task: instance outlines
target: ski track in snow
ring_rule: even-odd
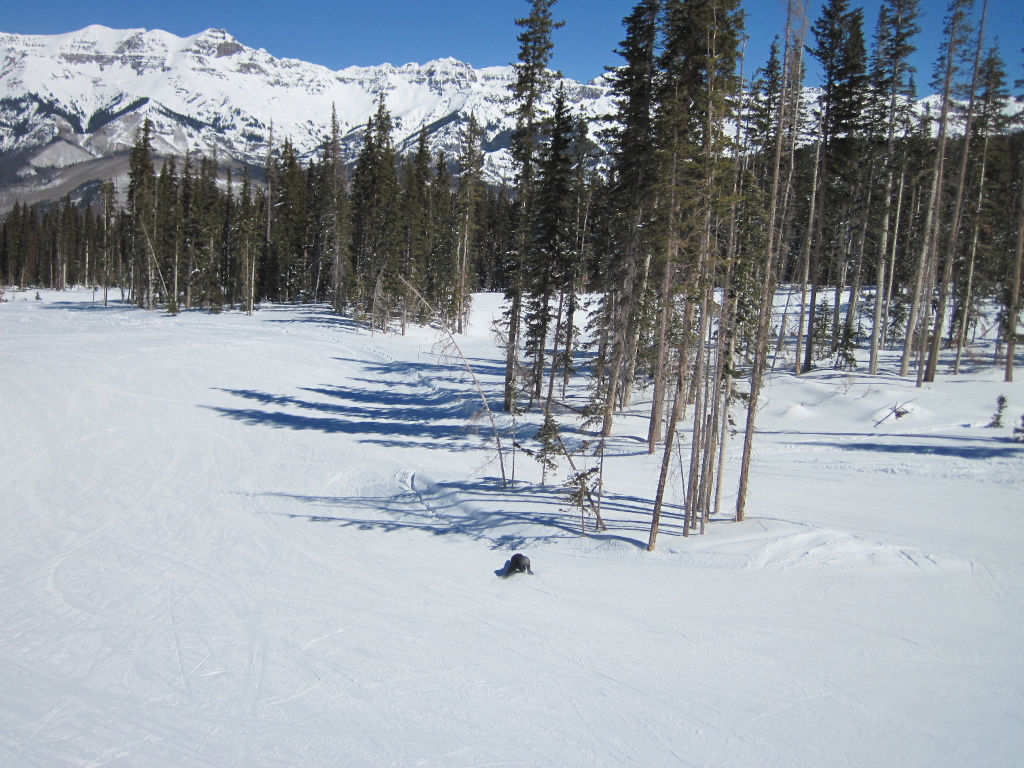
[[[668,507],[656,552],[643,551],[658,457],[643,453],[643,392],[608,446],[603,511],[610,530],[582,537],[557,476],[544,488],[536,465],[519,454],[514,487],[502,490],[488,425],[472,423],[480,402],[460,364],[435,356],[436,332],[412,327],[406,337],[370,333],[317,307],[266,306],[253,316],[188,312],[174,318],[114,304],[102,309],[84,292],[7,293],[0,310],[3,501],[0,579],[0,765],[427,765],[1012,766],[1024,748],[1019,712],[1024,711],[1024,563],[1020,555],[1024,449],[985,427],[997,394],[1007,395],[1009,422],[1024,405],[1024,389],[985,370],[918,389],[893,377],[772,376],[762,413],[746,523],[712,520],[705,536],[683,537],[676,508]],[[478,295],[471,334],[459,341],[493,400],[500,399],[501,358],[487,332],[496,298]],[[536,576],[495,577],[516,549],[530,553]],[[724,517],[733,492],[739,447],[734,440],[727,454]],[[873,426],[893,405],[913,399],[909,415]],[[537,426],[527,414],[515,426],[520,440]],[[496,413],[508,445],[511,417]]]

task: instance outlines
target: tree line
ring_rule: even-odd
[[[173,313],[190,308],[255,310],[261,301],[330,302],[336,311],[352,311],[383,328],[394,318],[424,320],[425,310],[400,286],[403,275],[458,329],[464,324],[472,290],[497,290],[510,202],[505,192],[482,183],[481,131],[471,116],[465,127],[465,147],[457,158],[431,157],[424,130],[411,157],[399,159],[393,144],[390,118],[382,97],[364,132],[363,148],[351,169],[342,154],[336,115],[318,153],[304,163],[288,139],[270,149],[257,182],[247,166],[234,176],[231,167],[218,167],[217,157],[165,157],[158,169],[152,146],[152,127],[148,120],[140,127],[129,161],[128,183],[123,206],[112,181],[103,183],[97,204],[78,208],[67,197],[58,205],[45,207],[16,204],[4,220],[0,248],[0,274],[7,284],[61,288],[77,284],[117,287],[124,299],[144,308],[163,308]]]
[[[650,392],[648,451],[664,451],[649,544],[654,546],[679,421],[693,421],[684,478],[687,531],[701,529],[720,504],[723,449],[730,429],[742,432],[744,445],[735,517],[742,520],[760,387],[769,366],[852,368],[856,349],[865,348],[872,374],[884,349],[898,351],[902,375],[932,380],[942,349],[955,349],[955,372],[995,304],[998,352],[1011,379],[1019,316],[1024,223],[1024,138],[999,50],[986,45],[987,0],[949,0],[927,108],[917,108],[917,74],[910,64],[921,13],[920,0],[883,0],[870,34],[863,11],[846,0],[827,0],[812,23],[806,0],[788,0],[785,26],[751,76],[744,58],[744,18],[739,0],[639,0],[625,19],[618,64],[607,73],[617,109],[596,132],[573,113],[551,63],[555,0],[527,0],[529,13],[516,21],[520,51],[509,101],[514,179],[501,189],[483,183],[481,131],[470,117],[456,158],[430,156],[425,131],[411,156],[398,158],[384,97],[366,126],[361,150],[348,173],[335,117],[316,157],[302,163],[287,139],[268,153],[262,184],[255,184],[247,171],[218,185],[216,158],[167,159],[156,173],[148,125],[142,127],[132,155],[126,206],[118,208],[109,182],[98,206],[77,210],[69,201],[45,211],[17,204],[2,225],[0,270],[9,285],[116,284],[139,307],[252,309],[261,301],[324,301],[379,328],[432,318],[463,331],[473,290],[504,291],[506,302],[498,333],[506,355],[504,408],[541,408],[545,451],[558,442],[557,407],[588,339],[589,418],[603,441],[639,386]],[[804,88],[809,56],[823,73],[819,90]],[[733,425],[729,411],[738,402],[747,413],[742,425]]]

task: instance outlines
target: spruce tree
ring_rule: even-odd
[[[113,181],[108,179],[101,186],[102,216],[102,225],[101,246],[102,252],[100,268],[100,283],[103,290],[103,297],[104,307],[108,306],[108,293],[113,277],[116,272],[114,268],[114,254],[116,241],[114,228],[115,216],[115,191]]]
[[[237,239],[237,206],[233,187],[234,183],[231,168],[227,167],[225,171],[225,190],[220,199],[220,243],[219,280],[222,287],[223,301],[232,310],[239,295]]]
[[[847,196],[854,186],[853,181],[857,170],[855,138],[861,127],[866,98],[866,56],[863,34],[863,12],[861,8],[850,9],[848,0],[828,0],[812,28],[816,46],[810,50],[822,69],[822,85],[817,117],[819,142],[816,197],[813,203],[813,226],[810,271],[811,293],[808,305],[807,332],[808,339],[816,322],[817,288],[825,280],[826,258],[831,256],[838,291],[846,254],[840,250],[826,251],[827,245],[848,243],[847,238],[834,233],[848,227],[851,201]],[[813,364],[811,345],[807,344],[802,370],[809,370]]]
[[[332,307],[335,312],[341,312],[348,300],[348,284],[351,278],[348,268],[348,204],[344,162],[341,145],[340,130],[335,107],[332,103],[330,131],[323,145],[323,157],[321,165],[321,189],[320,229],[324,242],[324,253],[331,270],[330,291]]]
[[[759,165],[766,164],[772,150],[777,126],[776,122],[783,92],[781,52],[779,46],[779,39],[776,35],[769,47],[769,56],[767,62],[755,72],[751,85],[751,90],[743,135],[750,141],[755,160],[760,160]]]
[[[482,175],[483,166],[482,131],[474,114],[470,114],[463,136],[458,165],[459,169],[457,206],[459,223],[458,262],[454,293],[455,326],[456,334],[465,332],[469,312],[470,296],[474,286],[474,258],[483,202],[484,190]]]
[[[570,112],[564,88],[560,87],[555,94],[552,114],[549,124],[549,138],[541,153],[537,183],[536,210],[533,221],[532,244],[526,266],[524,281],[526,299],[524,317],[527,359],[531,361],[532,398],[540,399],[544,380],[547,339],[554,323],[561,330],[562,315],[571,286],[576,256],[576,234],[574,230],[576,197],[574,186],[577,142],[575,135],[577,124]],[[557,317],[552,318],[552,311],[557,304]]]
[[[517,38],[520,46],[519,57],[515,66],[515,82],[510,86],[512,111],[516,124],[511,136],[510,151],[516,168],[517,216],[514,245],[515,257],[505,290],[507,304],[506,315],[506,357],[504,409],[511,412],[515,409],[523,295],[524,271],[532,241],[533,218],[535,209],[535,189],[541,130],[545,109],[545,100],[551,89],[556,75],[547,69],[553,49],[552,32],[564,24],[553,19],[552,10],[556,0],[529,0],[530,12],[528,16],[516,19],[516,25],[522,29]]]
[[[608,257],[601,267],[607,278],[606,288],[598,314],[599,353],[597,363],[596,402],[602,422],[602,436],[611,435],[614,414],[638,318],[637,311],[642,298],[641,274],[654,246],[652,239],[653,206],[656,187],[657,146],[655,116],[658,86],[657,45],[662,6],[660,0],[641,0],[624,20],[626,35],[616,52],[624,59],[623,65],[609,73],[609,77],[617,109],[616,117],[608,133],[612,167],[607,207],[610,211]]]
[[[307,179],[305,170],[301,167],[295,148],[287,138],[282,144],[279,170],[277,174],[277,190],[273,202],[276,209],[271,234],[277,259],[278,281],[276,300],[286,302],[299,300],[307,301],[312,298],[312,285],[309,279],[307,233],[308,217]]]
[[[357,308],[369,316],[371,326],[385,329],[403,289],[399,279],[401,272],[401,223],[398,214],[399,194],[395,152],[392,136],[392,120],[382,95],[378,102],[377,110],[368,123],[362,148],[354,171],[351,203],[354,271]]]
[[[429,190],[432,173],[427,131],[424,127],[420,132],[414,157],[405,167],[402,178],[401,208],[404,219],[402,273],[411,286],[422,294],[436,307],[436,293],[427,287],[428,271],[432,248],[431,235],[431,203]],[[405,304],[412,303],[412,296],[407,288],[403,293],[407,296]],[[405,318],[403,314],[403,328]]]
[[[180,219],[178,208],[178,183],[175,160],[171,156],[164,163],[157,181],[156,202],[156,226],[154,239],[158,260],[167,276],[168,293],[164,298],[168,311],[173,315],[178,311],[179,299],[177,293],[179,281],[179,265],[178,256],[179,236],[178,231]]]
[[[216,157],[203,156],[200,160],[198,174],[195,180],[197,238],[196,249],[196,272],[189,277],[193,301],[213,311],[221,311],[226,300],[226,286],[224,267],[226,241],[225,223],[227,203],[225,195],[220,192],[218,185],[218,166]]]
[[[130,236],[131,280],[130,288],[134,301],[138,306],[152,309],[155,305],[155,260],[151,256],[151,234],[154,228],[156,182],[152,159],[152,124],[147,117],[137,134],[129,160],[129,184],[127,194],[127,203],[131,224]]]
[[[237,222],[237,245],[238,251],[239,277],[242,288],[242,310],[252,316],[255,306],[257,247],[259,239],[259,222],[257,216],[257,209],[253,199],[252,183],[248,166],[244,166],[238,203]]]
[[[278,179],[278,165],[275,157],[274,128],[271,120],[264,169],[265,191],[261,190],[259,197],[259,208],[262,214],[261,218],[263,239],[259,261],[263,266],[259,271],[262,277],[261,295],[276,297],[279,271],[277,263],[277,255],[272,237],[272,233],[276,202]]]
[[[448,329],[455,327],[458,308],[457,295],[459,251],[459,230],[456,192],[446,156],[442,152],[436,159],[434,172],[428,191],[430,215],[430,249],[426,268],[429,278],[428,284],[437,302],[432,304],[440,314],[439,320]]]

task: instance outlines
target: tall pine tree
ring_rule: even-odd
[[[525,17],[515,19],[521,30],[517,38],[520,46],[519,57],[515,66],[515,82],[510,86],[512,110],[516,125],[511,136],[510,151],[516,168],[517,218],[514,242],[515,257],[505,290],[507,305],[506,314],[506,357],[504,410],[515,410],[525,268],[533,242],[532,237],[541,130],[546,107],[545,102],[556,76],[547,68],[553,51],[552,32],[564,24],[551,16],[555,0],[529,0],[530,13]]]

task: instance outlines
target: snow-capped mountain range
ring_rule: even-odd
[[[240,43],[225,30],[212,29],[184,38],[159,30],[118,30],[96,25],[62,35],[23,35],[0,33],[0,212],[15,202],[55,199],[102,179],[123,176],[137,129],[147,116],[155,126],[154,148],[158,155],[216,154],[222,163],[261,165],[265,159],[272,128],[275,144],[288,138],[301,155],[313,154],[328,133],[333,106],[350,158],[358,151],[362,131],[381,93],[395,123],[394,139],[401,152],[411,149],[424,125],[428,131],[432,150],[454,156],[470,112],[484,129],[485,169],[490,180],[499,181],[508,174],[507,139],[513,123],[508,115],[509,86],[515,74],[511,65],[479,68],[451,59],[399,66],[351,67],[336,71],[304,61],[278,58]],[[573,107],[592,120],[613,111],[609,89],[598,80],[588,84],[564,80]]]

